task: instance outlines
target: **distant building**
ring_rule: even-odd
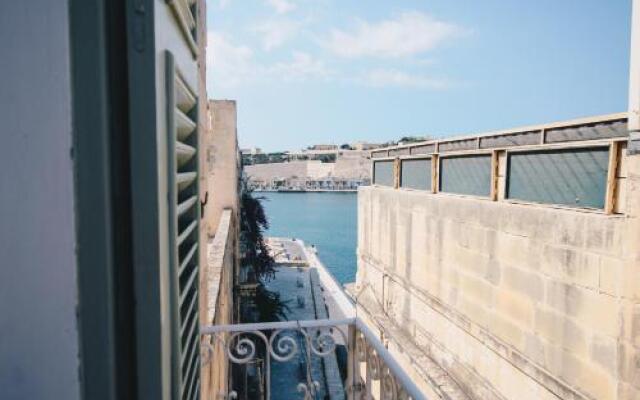
[[[243,165],[250,165],[276,163],[299,161],[320,161],[324,163],[336,163],[342,156],[351,157],[361,157],[360,152],[369,151],[383,146],[383,145],[361,141],[350,144],[341,146],[320,144],[310,146],[304,149],[291,151],[286,151],[265,153],[261,149],[256,147],[240,149]]]
[[[247,149],[241,150],[245,174],[251,188],[258,190],[353,190],[362,185],[369,185],[371,176],[371,168],[370,151],[381,145],[365,142],[357,142],[345,148],[334,145],[313,145],[301,150],[272,153],[264,153]]]
[[[370,143],[362,141],[359,141],[354,143],[350,144],[352,150],[362,151],[371,150],[378,148],[382,146],[383,145],[379,144]]]
[[[271,163],[245,163],[244,171],[251,189],[268,191],[277,190],[302,191],[327,190],[354,190],[360,186],[370,184],[371,164],[368,151],[343,150],[337,151],[315,150],[286,154],[288,161]]]
[[[245,149],[241,149],[240,151],[243,156],[246,155],[250,155],[254,156],[258,154],[263,154],[262,150],[260,148],[256,147],[252,147],[252,148]]]
[[[315,160],[327,163],[331,163],[335,162],[338,155],[338,149],[324,150],[317,150],[319,149],[311,150],[307,149],[296,152],[289,152],[285,153],[287,161],[311,161]]]
[[[316,144],[318,145],[313,145],[307,148],[310,150],[338,150],[338,146],[336,145],[320,144]]]

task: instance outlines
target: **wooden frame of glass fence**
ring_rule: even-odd
[[[563,123],[550,124],[536,129],[524,128],[503,132],[506,136],[517,132],[525,132],[538,130],[540,134],[540,140],[537,144],[483,149],[479,148],[481,138],[496,134],[491,134],[438,141],[422,142],[392,148],[372,150],[372,184],[376,187],[374,172],[374,163],[382,161],[394,161],[394,183],[393,188],[397,189],[401,188],[401,164],[402,160],[419,159],[431,159],[431,194],[441,193],[440,186],[440,165],[441,159],[454,156],[467,155],[491,155],[491,182],[490,193],[489,197],[450,193],[446,195],[469,197],[492,201],[506,201],[511,203],[530,204],[541,206],[558,207],[591,211],[610,215],[615,213],[619,188],[617,175],[623,158],[622,149],[628,138],[621,137],[552,143],[546,143],[546,135],[549,129],[570,128],[592,123],[618,121],[627,115],[623,113],[606,116],[584,119]],[[607,171],[604,208],[600,209],[577,207],[551,203],[531,202],[506,198],[506,186],[509,179],[506,163],[510,154],[522,152],[581,149],[598,147],[609,146],[609,157]],[[440,144],[464,140],[470,141],[475,138],[475,148],[466,150],[439,152]],[[427,154],[411,154],[411,148],[433,144],[434,152]],[[390,152],[399,148],[410,155],[389,156]],[[504,167],[504,177],[500,172]],[[375,157],[375,153],[383,155]]]

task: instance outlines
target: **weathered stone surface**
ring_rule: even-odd
[[[504,284],[508,289],[529,297],[531,301],[538,302],[542,302],[544,299],[544,283],[543,279],[540,275],[522,270],[518,268],[510,267],[503,268]]]
[[[632,400],[637,392],[640,338],[640,224],[632,207],[640,214],[640,203],[627,205],[627,216],[609,215],[574,210],[426,193],[377,188],[360,188],[360,196],[358,285],[370,285],[372,295],[387,308],[388,317],[407,331],[420,347],[437,348],[440,355],[434,359],[447,373],[454,374],[458,364],[480,381],[486,382],[505,399],[595,399]],[[473,398],[484,399],[473,387],[461,385]],[[635,167],[628,163],[625,167],[631,177]],[[471,379],[468,374],[457,373],[459,378]]]
[[[596,335],[591,339],[590,350],[591,359],[593,360],[607,370],[611,371],[615,371],[617,367],[618,349],[617,343],[615,339],[598,335]]]
[[[587,337],[584,329],[574,321],[552,310],[542,310],[540,309],[536,311],[535,324],[535,333],[548,342],[582,356],[587,356]]]

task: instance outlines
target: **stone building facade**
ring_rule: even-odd
[[[357,283],[351,290],[361,313],[411,370],[425,392],[439,399],[576,399],[629,400],[640,398],[640,156],[626,154],[627,136],[626,128],[619,139],[596,137],[592,140],[610,147],[604,192],[609,202],[599,209],[509,199],[509,155],[518,154],[517,145],[507,150],[499,145],[491,150],[490,188],[485,196],[443,193],[443,164],[449,153],[469,155],[485,152],[481,143],[502,143],[493,139],[509,132],[457,139],[476,143],[470,150],[456,151],[456,142],[435,142],[430,158],[434,183],[424,190],[402,187],[402,162],[417,159],[409,148],[403,155],[384,158],[379,162],[392,161],[394,179],[360,189],[358,204],[358,262]],[[516,132],[547,132],[562,126],[584,133],[588,130],[586,120],[512,130]],[[521,145],[529,153],[557,150],[559,145],[542,142]],[[572,141],[561,146],[574,149],[589,143],[584,141]]]

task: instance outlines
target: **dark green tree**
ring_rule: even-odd
[[[254,303],[258,321],[263,322],[275,322],[287,319],[287,312],[289,311],[288,302],[281,299],[280,293],[275,292],[268,290],[263,283],[259,283],[257,287]]]
[[[256,281],[273,278],[275,271],[275,264],[264,241],[263,233],[269,226],[262,202],[265,197],[254,197],[253,192],[249,190],[245,190],[242,194],[241,199],[241,216],[240,220],[241,230],[240,237],[243,248],[243,265],[249,268],[254,275]]]
[[[258,320],[253,322],[271,322],[286,319],[288,308],[287,302],[282,301],[279,293],[271,291],[265,286],[265,282],[274,278],[275,274],[275,262],[268,250],[263,236],[264,232],[270,226],[262,202],[266,199],[263,197],[256,197],[251,190],[245,189],[242,194],[241,203],[240,236],[243,254],[242,260],[242,267],[248,269],[248,281],[257,284],[255,295],[251,300],[256,315],[250,316],[241,316],[245,318],[254,318]]]

